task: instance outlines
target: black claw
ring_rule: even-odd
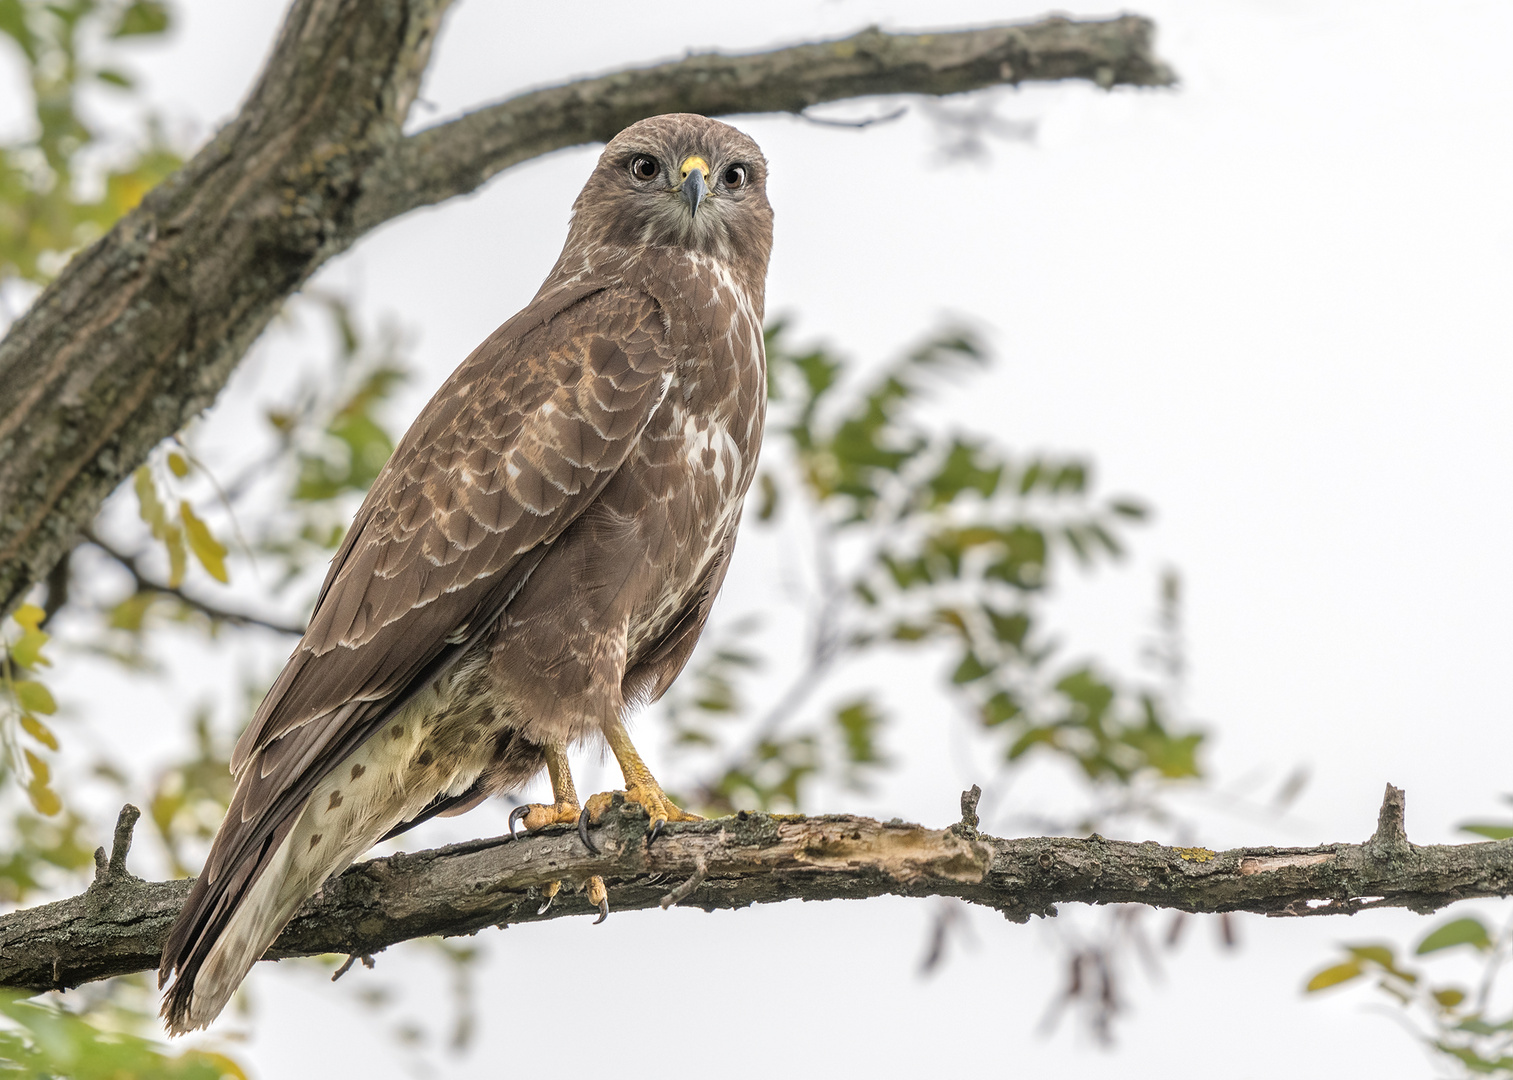
[[[647,839],[647,845],[650,846],[660,834],[666,819],[656,819],[652,824]]]
[[[585,807],[579,814],[577,825],[579,836],[586,848],[595,856],[603,853],[591,838],[588,831],[589,819],[589,810]]]
[[[522,805],[515,808],[510,814],[508,820],[508,824],[509,830],[512,840],[517,840],[519,837],[517,833],[517,823],[529,813],[530,805]]]
[[[609,914],[609,903],[606,895],[599,903],[598,908],[600,913],[599,916],[592,925],[598,925],[606,920]]]

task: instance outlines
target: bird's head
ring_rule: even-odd
[[[754,141],[729,125],[694,114],[668,114],[643,120],[625,129],[606,146],[594,172],[576,202],[569,243],[607,244],[623,247],[658,246],[702,251],[732,264],[752,264],[764,276],[771,245],[773,215],[765,193],[766,161]]]

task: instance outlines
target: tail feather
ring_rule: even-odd
[[[170,1033],[176,1035],[207,1026],[221,1012],[254,963],[260,959],[307,896],[300,874],[290,875],[293,836],[286,836],[274,854],[234,905],[216,934],[202,933],[178,966],[179,975],[166,995],[161,1011]],[[169,976],[168,954],[165,950],[165,963],[160,975],[160,982]]]

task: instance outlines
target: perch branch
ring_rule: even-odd
[[[1015,922],[1054,914],[1056,905],[1133,903],[1191,912],[1254,912],[1273,916],[1347,914],[1378,907],[1404,907],[1423,914],[1465,898],[1513,895],[1513,840],[1429,846],[1338,843],[1303,849],[1245,848],[1220,852],[1091,838],[993,838],[971,830],[970,797],[960,827],[942,830],[844,815],[815,817],[745,814],[704,822],[670,824],[649,848],[645,816],[634,806],[618,805],[594,828],[601,855],[590,854],[571,827],[554,827],[512,843],[507,836],[367,861],[351,868],[305,905],[265,958],[337,953],[366,958],[395,943],[420,936],[474,934],[482,928],[594,913],[580,886],[589,876],[603,875],[618,913],[679,903],[712,911],[789,900],[861,899],[880,895],[949,896],[998,910]],[[123,873],[73,898],[0,916],[0,987],[57,988],[155,967],[169,926],[188,892],[188,881],[146,882]],[[543,887],[556,879],[568,884],[545,915],[538,913]],[[1387,802],[1396,804],[1400,816],[1401,792],[1389,787]],[[684,882],[668,895],[666,880]]]

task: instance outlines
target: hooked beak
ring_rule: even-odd
[[[688,204],[691,215],[696,215],[698,208],[709,195],[704,178],[710,169],[702,157],[691,156],[682,163],[681,170],[682,182],[679,189],[684,201]]]

